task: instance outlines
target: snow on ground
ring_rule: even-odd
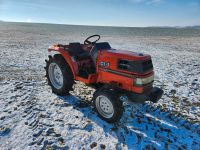
[[[4,150],[11,149],[15,149],[19,150],[24,149],[107,149],[191,149],[195,150],[200,149],[200,77],[200,48],[200,36],[131,36],[127,37],[119,36],[103,35],[103,41],[110,41],[114,48],[130,49],[137,51],[144,52],[152,55],[156,76],[155,84],[163,89],[165,93],[160,101],[155,104],[150,103],[127,105],[122,119],[117,124],[109,124],[101,120],[94,111],[90,101],[94,90],[78,82],[75,86],[75,90],[68,96],[61,97],[53,94],[44,77],[45,73],[43,68],[45,64],[44,60],[48,57],[47,47],[53,43],[68,43],[65,41],[83,41],[87,35],[76,32],[72,35],[72,31],[67,31],[62,33],[63,27],[57,31],[57,27],[52,26],[48,28],[38,25],[31,24],[13,25],[2,23],[0,26],[0,46],[1,44],[0,59],[0,149]],[[91,34],[97,31],[90,30],[86,28],[84,32]]]

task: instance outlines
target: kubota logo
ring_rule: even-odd
[[[109,67],[109,63],[107,62],[100,62],[100,66],[103,67]]]

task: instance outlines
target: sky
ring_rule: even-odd
[[[158,26],[187,26],[200,25],[200,0],[0,0],[0,20],[4,21],[21,22],[34,22],[45,23],[68,24],[89,25],[112,26],[128,26],[135,27]]]

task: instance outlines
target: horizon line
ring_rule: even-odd
[[[35,24],[43,24],[58,25],[64,25],[79,26],[85,26],[100,27],[112,27],[127,28],[181,28],[196,27],[200,27],[200,25],[187,25],[179,26],[171,25],[155,26],[123,26],[107,25],[98,25],[90,24],[92,25],[82,24],[72,24],[56,23],[40,22],[34,22],[18,21],[10,21],[0,20],[0,22],[15,23],[20,23]]]

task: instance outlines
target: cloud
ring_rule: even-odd
[[[130,2],[135,3],[139,3],[152,4],[157,4],[163,2],[165,0],[129,0]]]
[[[145,1],[147,0],[130,0],[131,2],[136,3],[140,3]]]
[[[32,21],[32,19],[27,19],[26,21],[27,23],[31,23]]]
[[[150,1],[146,3],[148,4],[155,4],[163,2],[165,0],[148,0]]]
[[[155,4],[160,3],[166,0],[124,0],[124,1],[133,3],[137,4],[138,3],[151,4]],[[121,0],[103,0],[101,1],[110,2],[121,2]]]

